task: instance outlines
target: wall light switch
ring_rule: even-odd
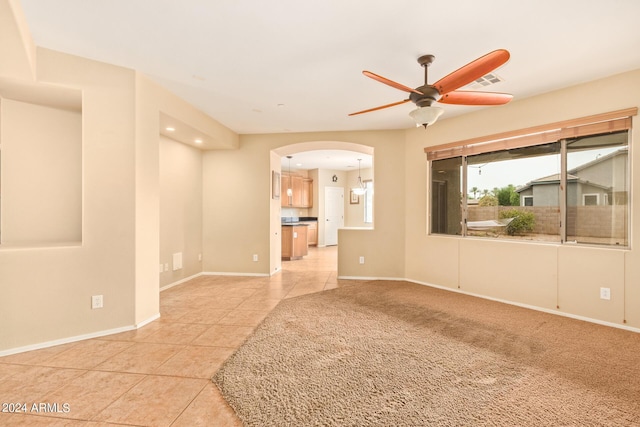
[[[183,257],[181,252],[178,253],[174,253],[173,256],[173,270],[175,271],[183,268]]]
[[[256,262],[258,261],[258,254],[254,254],[253,257],[253,261]]]
[[[364,256],[360,256],[359,259],[359,263],[361,264],[365,264],[365,258]]]

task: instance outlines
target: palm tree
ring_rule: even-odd
[[[473,199],[476,199],[476,194],[477,194],[479,190],[476,186],[472,187],[470,191],[471,191],[472,194],[473,192]]]

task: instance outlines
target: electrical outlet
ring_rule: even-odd
[[[611,292],[610,288],[601,287],[600,290],[600,298],[604,300],[610,300],[611,298]]]
[[[256,262],[258,261],[258,254],[254,254],[253,257],[253,261]]]
[[[198,254],[198,261],[202,261],[202,254]]]
[[[359,264],[365,264],[365,258],[364,256],[360,256],[359,259]]]
[[[103,308],[103,295],[95,295],[91,297],[91,299],[92,309],[96,309]]]

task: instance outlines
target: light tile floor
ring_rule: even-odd
[[[272,277],[202,276],[162,292],[160,296],[160,319],[138,330],[63,345],[0,358],[0,403],[9,405],[26,404],[27,413],[0,413],[0,426],[109,426],[119,425],[140,426],[237,426],[241,424],[210,379],[221,365],[275,306],[283,299],[338,287],[343,281],[337,279],[337,247],[313,248],[304,260],[284,261],[282,271]],[[41,408],[39,403],[50,404]]]

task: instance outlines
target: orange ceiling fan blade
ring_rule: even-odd
[[[507,103],[512,100],[513,96],[511,94],[490,92],[464,91],[455,91],[444,94],[438,101],[438,102],[446,104],[471,105],[502,105]]]
[[[500,49],[489,53],[473,61],[444,77],[433,84],[440,94],[444,95],[468,84],[492,71],[507,62],[510,57],[510,53],[506,50]]]
[[[400,90],[411,93],[411,92],[422,95],[420,91],[401,84],[393,81],[381,76],[366,70],[361,72],[366,76],[385,84]]]
[[[356,115],[370,112],[391,107],[405,103],[410,101],[410,99],[405,99],[405,100],[385,105],[365,110],[364,110],[349,114],[349,116],[353,116]]]

